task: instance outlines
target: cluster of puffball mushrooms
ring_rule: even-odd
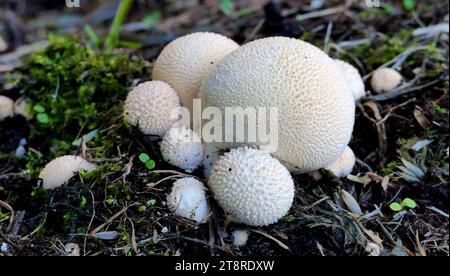
[[[348,146],[354,125],[355,101],[366,95],[363,81],[357,69],[344,61],[332,59],[320,49],[304,41],[283,37],[273,37],[256,40],[241,46],[228,38],[218,34],[203,32],[190,34],[176,39],[164,48],[154,64],[152,80],[138,85],[128,94],[124,106],[123,118],[146,135],[162,136],[160,147],[163,159],[170,164],[190,173],[203,165],[207,186],[192,176],[174,181],[172,189],[167,198],[167,207],[177,215],[201,223],[207,222],[211,212],[207,194],[208,189],[232,221],[253,226],[262,226],[274,223],[288,213],[294,198],[294,182],[290,173],[305,173],[324,168],[337,177],[342,177],[350,174],[355,163],[355,155]],[[207,106],[213,106],[223,110],[226,106],[253,107],[279,107],[278,123],[279,127],[278,148],[273,152],[268,152],[254,144],[236,144],[221,142],[202,143],[200,135],[188,126],[178,124],[169,114],[182,105],[192,112],[193,100],[198,98]],[[97,166],[78,156],[62,156],[48,163],[40,174],[44,189],[53,189],[64,184],[79,170],[93,171]],[[402,82],[401,74],[392,69],[385,68],[375,71],[370,82],[375,93],[382,93],[393,89]],[[0,120],[14,114],[14,103],[2,97],[0,101]],[[243,231],[234,233],[237,246],[244,243],[249,234]]]

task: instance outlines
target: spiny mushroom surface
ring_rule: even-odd
[[[152,76],[153,80],[161,80],[166,82],[174,88],[179,94],[182,105],[188,108],[192,114],[193,99],[197,98],[200,87],[213,67],[224,57],[239,47],[239,45],[230,39],[222,35],[208,32],[199,32],[183,36],[174,40],[164,48],[154,64]]]
[[[171,119],[170,115],[172,111],[180,107],[179,97],[173,88],[163,81],[149,81],[140,84],[129,93],[125,102],[124,109],[124,117],[132,126],[138,126],[141,132],[147,135],[154,135],[163,136],[171,127],[178,118]]]
[[[395,70],[390,68],[382,68],[375,70],[371,78],[371,85],[375,93],[381,93],[389,91],[395,88],[400,85],[403,79],[401,74]]]
[[[343,73],[347,81],[347,83],[350,87],[350,89],[354,98],[354,100],[357,100],[362,97],[366,95],[364,83],[360,74],[356,68],[352,65],[344,61],[337,59],[335,59],[335,63],[340,69]]]
[[[333,60],[315,46],[300,40],[282,37],[272,37],[251,42],[241,47],[222,59],[212,71],[201,89],[202,104],[220,108],[222,112],[228,107],[278,107],[278,132],[271,131],[271,140],[278,136],[278,148],[273,154],[293,172],[306,172],[318,169],[335,160],[348,144],[353,129],[355,110],[355,103],[344,76]],[[265,126],[269,126],[268,115]]]
[[[350,147],[346,147],[346,148],[342,154],[334,161],[330,164],[325,167],[325,169],[332,173],[334,176],[339,177],[344,177],[351,173],[352,170],[355,164],[355,156],[353,152]]]
[[[163,159],[170,164],[182,169],[187,172],[191,172],[198,168],[198,166],[202,163],[203,157],[203,145],[201,141],[201,138],[198,133],[181,125],[180,127],[172,127],[164,136],[160,146]]]
[[[0,96],[0,121],[1,121],[9,117],[12,117],[14,114],[14,101],[8,97],[1,95]]]
[[[78,171],[82,169],[88,171],[94,170],[97,166],[94,164],[89,162],[83,158],[79,156],[70,155],[66,155],[57,158],[48,163],[40,173],[39,177],[42,181],[43,189],[50,190],[57,188],[63,185],[73,177]]]
[[[208,184],[216,199],[219,204],[227,213],[231,215],[231,220],[240,223],[256,226],[268,225],[274,223],[284,216],[289,210],[292,204],[294,196],[294,183],[288,170],[276,159],[272,157],[267,153],[256,149],[245,147],[241,147],[224,154],[216,163],[208,180]]]
[[[167,198],[167,204],[170,210],[178,216],[193,220],[200,223],[206,222],[210,213],[210,209],[208,201],[206,197],[206,187],[199,181],[194,178],[189,177],[180,179],[174,182],[171,192]]]

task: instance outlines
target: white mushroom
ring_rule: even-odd
[[[278,148],[273,154],[293,172],[307,172],[321,168],[336,159],[349,143],[354,124],[355,106],[354,99],[344,76],[333,60],[322,51],[316,47],[300,40],[282,37],[272,37],[251,42],[234,51],[220,61],[210,74],[201,89],[202,103],[207,107],[219,107],[224,114],[226,107],[255,107],[278,108],[278,132],[270,130],[270,140],[278,140]],[[270,126],[267,115],[265,126]],[[225,124],[223,129],[232,127]],[[258,140],[255,144],[263,144]]]
[[[195,170],[202,163],[203,157],[203,145],[201,142],[201,137],[195,132],[183,126],[179,127],[172,127],[164,136],[160,146],[163,159],[170,164],[182,169],[189,173]]]
[[[325,167],[325,169],[332,173],[334,176],[339,177],[344,177],[351,173],[352,170],[355,164],[355,156],[353,152],[350,147],[346,147],[346,148],[342,154],[334,161],[330,164]]]
[[[375,70],[375,71],[372,76],[371,81],[371,85],[375,93],[381,93],[389,91],[395,88],[401,84],[403,79],[401,74],[395,70],[390,68],[382,68]]]
[[[79,156],[69,155],[65,155],[57,158],[48,163],[40,173],[39,177],[42,181],[43,188],[47,190],[51,190],[59,187],[63,185],[71,179],[78,171],[82,170],[91,171],[98,167],[94,164],[89,162],[83,158]]]
[[[233,245],[237,247],[241,247],[245,246],[248,240],[249,236],[249,232],[245,230],[236,230],[232,232],[233,240]]]
[[[157,135],[161,136],[170,129],[177,119],[170,116],[173,111],[180,107],[179,98],[177,94],[173,88],[163,81],[149,81],[140,84],[129,93],[125,102],[124,109],[124,117],[131,125],[140,127],[139,128],[141,132],[147,135]]]
[[[206,188],[202,183],[194,178],[183,178],[174,182],[171,192],[167,198],[167,205],[171,211],[175,213],[178,216],[193,220],[199,223],[203,223],[207,221],[210,213],[210,209],[208,201],[205,194]]]
[[[181,104],[189,109],[192,115],[193,99],[197,98],[200,87],[213,67],[224,57],[239,47],[239,45],[230,39],[219,34],[204,32],[198,32],[177,38],[166,46],[158,57],[154,65],[152,74],[153,80],[161,80],[166,82],[174,88],[180,96]]]
[[[5,119],[14,115],[14,101],[8,97],[1,95],[0,96],[0,121],[2,121]]]
[[[289,210],[292,204],[294,196],[294,183],[289,172],[279,161],[272,157],[267,153],[256,149],[245,147],[241,147],[224,154],[216,163],[208,180],[208,184],[220,206],[230,215],[231,220],[240,223],[256,226],[262,226],[274,223],[284,216]]]
[[[343,72],[351,91],[354,98],[356,100],[366,95],[364,83],[360,74],[356,68],[352,65],[344,61],[335,58],[335,62],[339,69]]]

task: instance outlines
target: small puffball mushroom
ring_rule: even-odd
[[[89,172],[93,170],[97,167],[95,164],[89,162],[83,158],[79,156],[70,155],[66,155],[57,158],[48,163],[40,173],[39,177],[43,182],[43,189],[50,190],[57,188],[63,185],[73,177],[77,172],[81,170],[85,170]]]
[[[14,115],[14,101],[8,97],[0,95],[0,121],[2,121],[5,119]]]
[[[253,41],[242,46],[225,57],[214,67],[201,88],[200,94],[203,106],[219,108],[224,115],[227,107],[255,108],[265,107],[268,114],[271,109],[277,109],[278,131],[270,130],[268,141],[278,141],[276,150],[272,153],[293,172],[304,173],[321,168],[336,159],[349,143],[354,124],[355,112],[355,102],[344,75],[331,58],[318,48],[301,40],[283,37],[271,37]],[[264,147],[267,141],[244,141],[244,144],[252,144]],[[271,126],[270,115],[263,122],[264,127]],[[224,134],[227,128],[232,129],[236,126],[224,124],[222,128]],[[235,137],[245,137],[245,133],[235,133]],[[241,132],[246,131],[243,127]]]
[[[236,230],[232,232],[233,240],[233,245],[237,247],[241,247],[245,246],[249,237],[249,232],[245,230]]]
[[[389,91],[395,88],[400,85],[403,79],[401,74],[395,70],[390,68],[382,68],[375,70],[375,71],[372,76],[371,81],[371,85],[375,93],[381,93]]]
[[[203,145],[201,142],[201,138],[199,134],[190,129],[189,129],[184,126],[179,127],[172,127],[164,136],[160,146],[163,159],[170,164],[182,169],[189,173],[195,170],[202,163],[203,157]]]
[[[239,47],[239,45],[230,39],[222,35],[208,32],[197,32],[177,38],[166,46],[159,55],[153,67],[152,78],[155,80],[161,80],[166,82],[174,88],[178,92],[182,105],[189,109],[192,115],[193,99],[197,98],[200,87],[213,67],[224,57]]]
[[[341,155],[334,161],[330,164],[325,167],[325,169],[332,173],[334,176],[339,177],[344,177],[351,173],[352,170],[355,164],[355,156],[353,152],[350,147],[347,147]]]
[[[161,136],[170,129],[177,119],[169,117],[173,111],[180,107],[179,97],[173,88],[163,81],[150,81],[140,84],[129,93],[125,102],[124,109],[124,117],[132,126],[138,126],[141,132],[147,135],[156,135]]]
[[[254,226],[262,226],[271,224],[276,222],[288,212],[292,204],[294,196],[294,183],[288,170],[276,159],[272,157],[267,153],[259,150],[247,147],[241,147],[224,154],[216,163],[208,180],[208,184],[220,206],[230,215],[231,220],[238,223],[242,223]]]
[[[171,192],[167,198],[167,205],[171,211],[175,213],[178,216],[193,220],[199,223],[203,223],[207,221],[210,213],[210,209],[208,201],[206,197],[206,187],[199,181],[191,177],[180,179],[174,182]]]
[[[362,78],[360,74],[356,68],[352,65],[344,61],[338,59],[334,59],[336,64],[344,74],[353,96],[355,100],[357,100],[362,97],[366,95],[364,83]]]

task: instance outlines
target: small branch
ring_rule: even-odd
[[[129,208],[140,204],[136,202],[130,205],[125,207],[117,213],[114,215],[104,223],[99,226],[93,230],[90,234],[91,236],[95,236],[95,234],[101,230],[107,225],[111,223],[113,221],[118,217],[128,210]]]
[[[422,85],[413,87],[410,85],[406,84],[390,91],[390,92],[382,94],[371,96],[366,96],[360,99],[362,100],[366,100],[379,101],[377,102],[389,100],[412,92],[426,88],[435,84],[439,82],[441,80],[437,79],[432,81],[431,81]]]
[[[317,11],[314,11],[309,13],[298,15],[296,16],[296,20],[301,21],[302,21],[315,18],[325,17],[345,12],[347,8],[347,4],[335,7]]]

